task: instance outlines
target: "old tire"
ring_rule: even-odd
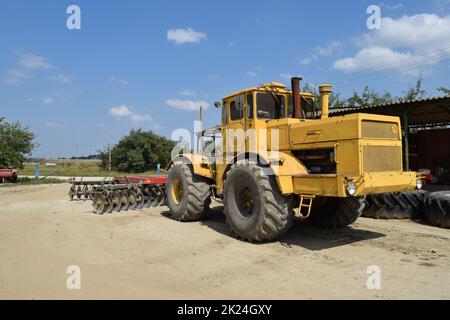
[[[179,221],[197,221],[203,218],[203,217],[208,210],[211,202],[211,189],[209,181],[206,178],[193,174],[191,167],[185,164],[179,163],[173,165],[170,170],[168,176],[168,180],[166,189],[167,203],[173,218]]]
[[[363,211],[365,206],[365,201],[364,197],[349,197],[345,198],[329,197],[319,197],[314,200],[311,215],[308,220],[315,225],[324,228],[336,229],[345,227],[355,222],[359,218]]]
[[[264,174],[259,166],[248,164],[242,165],[238,164],[232,166],[226,177],[224,191],[224,212],[226,217],[226,221],[234,235],[238,238],[249,241],[253,241],[257,242],[273,240],[286,232],[291,227],[294,214],[293,206],[294,202],[292,196],[286,196],[282,195],[274,178]]]
[[[370,195],[366,197],[366,207],[363,212],[362,216],[370,218],[381,219],[417,219],[421,218],[422,207],[424,199],[428,192],[421,190],[416,190],[414,191],[376,194]]]
[[[425,221],[434,226],[450,229],[450,191],[443,191],[441,192],[436,192],[430,193],[425,197],[423,209],[423,217]]]

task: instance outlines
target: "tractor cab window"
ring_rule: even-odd
[[[316,119],[319,115],[319,111],[317,107],[316,103],[313,98],[308,97],[306,98],[302,96],[301,98],[301,102],[303,113],[306,119]],[[288,99],[288,117],[293,119],[294,115],[293,100],[293,96],[289,94]]]
[[[222,113],[222,122],[223,124],[227,124],[228,122],[228,106],[226,102],[223,102]]]
[[[239,120],[243,118],[243,112],[242,105],[241,105],[235,101],[232,101],[230,104],[230,117],[231,121]]]
[[[253,112],[254,114],[253,107],[254,105],[253,100],[253,96],[252,94],[248,94],[247,97],[247,118],[249,119],[253,119]]]
[[[285,95],[279,95],[272,93],[257,93],[257,117],[260,119],[279,119],[284,117],[285,99]]]

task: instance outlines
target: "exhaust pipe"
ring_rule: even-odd
[[[302,108],[301,104],[300,87],[300,81],[304,79],[300,77],[295,77],[291,78],[291,84],[293,97],[294,117],[294,118],[298,119],[302,119]]]
[[[321,119],[328,119],[329,113],[329,95],[332,91],[332,86],[328,84],[323,84],[319,86],[319,90],[321,97]]]

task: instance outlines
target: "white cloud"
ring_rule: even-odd
[[[61,129],[66,127],[62,124],[51,121],[50,121],[45,124],[45,126],[48,128],[56,128]]]
[[[121,105],[117,107],[113,107],[109,109],[109,114],[116,117],[128,117],[132,115],[133,115],[133,113],[127,105]]]
[[[334,68],[350,72],[364,70],[375,70],[380,68],[387,69],[396,69],[404,73],[411,73],[411,70],[425,70],[425,68],[440,61],[450,55],[450,16],[443,17],[433,14],[419,14],[411,16],[403,16],[397,19],[388,17],[382,18],[381,25],[381,29],[372,31],[359,37],[355,43],[359,50],[353,57],[349,57],[335,61]]]
[[[167,37],[168,41],[171,41],[176,43],[177,44],[194,43],[198,43],[202,41],[207,39],[207,35],[205,33],[201,32],[194,31],[191,27],[186,29],[171,29],[167,31]]]
[[[22,70],[16,69],[10,69],[6,74],[3,80],[5,84],[14,84],[21,83],[25,80],[31,78],[31,76],[26,72]]]
[[[166,101],[166,105],[172,108],[186,110],[191,111],[195,111],[199,110],[199,106],[203,106],[205,109],[208,108],[208,103],[204,101],[195,101],[187,100],[173,99],[169,99],[167,100]]]
[[[47,69],[51,67],[52,67],[50,63],[48,63],[46,59],[43,57],[35,55],[31,53],[26,53],[28,54],[19,54],[19,64],[29,69]]]
[[[183,90],[178,93],[183,96],[188,96],[190,97],[195,95],[195,92],[191,90],[187,89]]]
[[[252,77],[257,77],[258,74],[254,71],[250,71],[252,70],[246,72],[246,74],[247,76]]]
[[[72,80],[71,77],[61,74],[54,76],[50,78],[50,79],[54,81],[58,81],[64,84],[70,84]]]
[[[313,49],[313,53],[308,57],[306,57],[300,60],[300,64],[303,65],[308,65],[315,61],[316,61],[321,57],[325,56],[329,56],[340,50],[344,47],[343,43],[339,41],[331,41],[325,46],[318,46]]]
[[[410,59],[413,55],[410,53],[403,53],[395,51],[389,48],[381,47],[369,47],[361,50],[357,53],[355,57],[348,58],[342,59],[335,61],[334,66],[335,69],[347,71],[349,72],[370,69],[374,69],[380,66],[380,60],[385,64],[393,64],[400,63],[406,59]]]
[[[114,77],[110,77],[109,80],[111,82],[112,82],[116,84],[127,85],[130,83],[126,80],[120,79]]]
[[[54,97],[48,96],[44,97],[43,97],[40,99],[41,103],[45,104],[47,105],[52,104],[56,101]]]
[[[126,118],[136,123],[148,122],[152,121],[152,119],[149,115],[145,114],[139,114],[135,112],[133,106],[121,105],[117,107],[113,107],[109,109],[109,114],[117,118]]]
[[[130,119],[134,122],[148,122],[152,120],[152,119],[149,115],[143,114],[145,115],[136,114],[132,114],[130,117]]]

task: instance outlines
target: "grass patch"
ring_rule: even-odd
[[[111,172],[103,170],[100,166],[100,160],[79,160],[78,163],[74,160],[68,159],[66,160],[48,160],[39,165],[40,175],[42,177],[60,176],[71,177],[106,177],[113,176],[136,175],[155,175],[157,171],[150,171],[142,173],[128,173],[113,171]],[[25,175],[34,176],[35,165],[31,163],[26,163],[23,169],[19,169],[18,174],[21,175]],[[50,163],[54,165],[45,165]]]
[[[55,184],[66,183],[66,181],[58,179],[52,178],[41,179],[37,180],[33,178],[21,177],[14,183],[12,183],[0,184],[0,186],[9,187],[11,187],[19,185],[34,185],[51,184]]]

